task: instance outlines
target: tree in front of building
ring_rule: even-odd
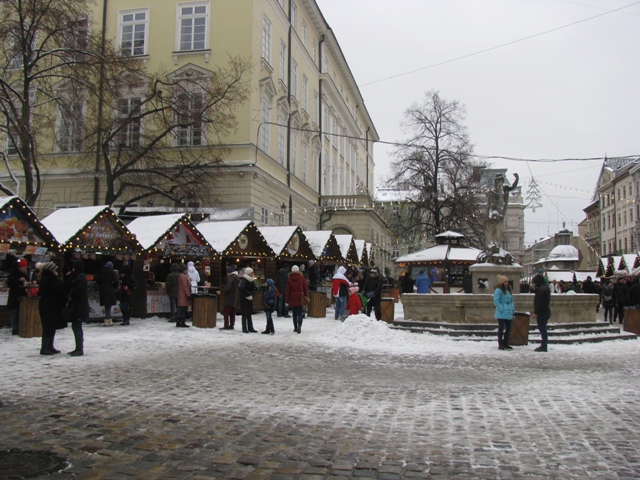
[[[471,245],[481,246],[483,242],[483,212],[486,195],[480,184],[478,172],[486,165],[473,158],[473,149],[463,122],[465,118],[465,108],[456,101],[446,101],[435,90],[425,93],[422,103],[415,103],[405,111],[402,127],[406,136],[395,150],[395,159],[392,163],[392,183],[413,193],[406,201],[405,211],[391,226],[398,238],[417,237],[424,236],[428,238],[448,230],[464,233]]]

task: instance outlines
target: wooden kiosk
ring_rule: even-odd
[[[172,263],[201,260],[205,274],[210,271],[211,262],[219,259],[217,253],[199,232],[186,213],[171,214],[140,217],[129,223],[128,228],[135,234],[143,249],[134,265],[134,273],[138,281],[138,288],[134,296],[132,314],[141,318],[154,315],[168,316],[171,312],[164,284],[164,279],[154,275],[153,271],[165,265],[169,268]],[[217,300],[215,296],[210,295],[207,289],[203,288],[200,296],[194,297],[193,308],[193,324],[198,327],[211,328],[215,326],[216,318]]]
[[[41,221],[48,228],[59,243],[65,260],[69,265],[74,258],[79,258],[84,261],[88,284],[89,306],[89,320],[100,320],[105,318],[104,307],[100,306],[99,297],[99,287],[95,281],[95,276],[105,262],[110,261],[114,264],[114,271],[125,265],[132,265],[141,247],[135,236],[108,206],[98,206],[69,208],[56,210]],[[118,305],[112,308],[112,317],[122,316]]]
[[[341,253],[342,257],[347,264],[351,266],[358,266],[360,262],[360,259],[355,245],[353,235],[344,234],[342,235],[334,235],[337,242],[340,248]]]
[[[0,264],[3,264],[3,274],[0,278],[0,316],[2,324],[9,323],[9,312],[7,307],[8,293],[7,276],[13,265],[5,265],[15,261],[17,257],[28,257],[32,262],[49,261],[52,254],[58,250],[59,245],[51,233],[37,218],[35,214],[23,200],[16,196],[0,197]],[[42,329],[38,308],[39,298],[26,296],[21,298],[19,310],[19,336],[24,338],[41,337]]]
[[[220,256],[219,260],[214,260],[211,265],[211,280],[212,288],[220,288],[226,275],[226,268],[234,263],[239,271],[246,267],[253,268],[256,279],[257,290],[253,297],[253,311],[263,311],[263,297],[262,286],[266,279],[275,276],[275,261],[271,264],[266,260],[275,258],[275,254],[255,224],[251,221],[221,221],[219,222],[203,222],[196,225],[197,230],[201,233],[203,237]],[[218,311],[222,311],[225,299],[222,295],[218,302]],[[238,295],[237,304],[238,309],[240,300]]]

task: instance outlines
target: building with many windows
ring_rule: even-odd
[[[389,229],[373,202],[374,159],[372,147],[378,136],[360,91],[335,36],[314,0],[250,0],[239,2],[160,0],[100,0],[82,24],[113,40],[122,55],[138,59],[147,72],[164,72],[166,78],[186,80],[213,75],[214,67],[226,63],[231,56],[250,60],[252,70],[247,78],[249,90],[248,99],[234,111],[237,126],[220,139],[229,149],[215,184],[217,203],[211,206],[194,198],[186,205],[195,211],[214,207],[219,210],[249,209],[251,219],[260,225],[298,224],[304,229],[334,229],[340,233],[350,233],[377,246],[391,244]],[[87,105],[71,92],[58,113],[56,135],[48,155],[56,159],[43,167],[44,186],[35,210],[42,216],[59,207],[102,204],[104,196],[104,180],[96,170],[74,168],[68,157],[92,154],[86,151],[86,123]],[[217,141],[205,127],[190,118],[202,108],[203,97],[192,91],[175,97],[177,121],[169,148],[207,153],[206,145]],[[126,119],[145,108],[141,103],[145,87],[143,80],[137,93],[134,87],[117,100],[117,110],[113,115]],[[130,122],[117,133],[118,144],[125,147],[139,144],[147,126],[143,120]],[[137,208],[185,209],[185,205],[176,206],[159,197],[138,204]],[[391,252],[381,249],[375,257],[378,262],[391,264]],[[5,153],[11,158],[16,146],[5,139]],[[7,180],[8,172],[0,171],[0,177]]]

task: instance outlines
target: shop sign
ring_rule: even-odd
[[[15,208],[12,207],[0,212],[0,241],[5,242],[35,242],[44,243],[45,241],[33,228],[25,218],[23,214]]]
[[[287,245],[287,250],[289,254],[289,255],[294,256],[298,251],[300,247],[300,239],[298,233],[295,233],[291,238]]]
[[[238,236],[238,245],[240,249],[244,250],[248,247],[249,241],[249,240],[246,234],[243,233]]]
[[[208,246],[193,244],[184,244],[178,245],[166,244],[164,248],[164,257],[173,256],[181,256],[202,257],[206,257],[211,255],[211,250]]]
[[[81,233],[80,238],[81,246],[106,249],[130,248],[130,246],[126,239],[123,235],[110,220],[106,215],[98,219]]]

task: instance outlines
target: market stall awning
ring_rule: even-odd
[[[340,249],[334,235],[331,231],[305,231],[304,233],[307,240],[316,259],[323,262],[333,262],[338,263],[342,261]]]
[[[220,255],[228,257],[247,257],[256,258],[275,257],[275,254],[268,244],[264,237],[253,222],[249,221],[224,221],[220,222],[202,222],[196,225],[197,230],[201,233],[203,237]]]
[[[136,253],[142,249],[141,245],[127,227],[108,206],[93,206],[87,207],[67,208],[56,210],[41,221],[45,227],[49,229],[63,250],[89,251],[98,253],[111,254]]]
[[[368,266],[369,264],[369,256],[366,247],[366,241],[358,239],[354,239],[354,243],[359,261],[359,265]]]
[[[209,244],[191,221],[187,213],[177,213],[175,214],[158,215],[136,218],[127,225],[129,229],[136,237],[145,251],[155,251],[165,256],[211,257],[217,255],[213,247]]]
[[[42,222],[38,220],[35,214],[29,206],[20,198],[16,196],[7,196],[5,197],[0,197],[0,250],[6,253],[9,249],[14,248],[24,247],[26,254],[40,254],[44,253],[49,249],[55,249],[59,248],[59,243],[51,232]]]
[[[311,259],[316,259],[310,245],[301,228],[297,226],[274,226],[272,227],[258,227],[259,232],[260,231],[270,247],[274,252],[279,260],[286,260],[307,261]]]
[[[353,265],[359,264],[359,260],[356,249],[353,239],[352,235],[345,234],[341,235],[334,235],[338,244],[339,245],[342,257],[346,263]]]

